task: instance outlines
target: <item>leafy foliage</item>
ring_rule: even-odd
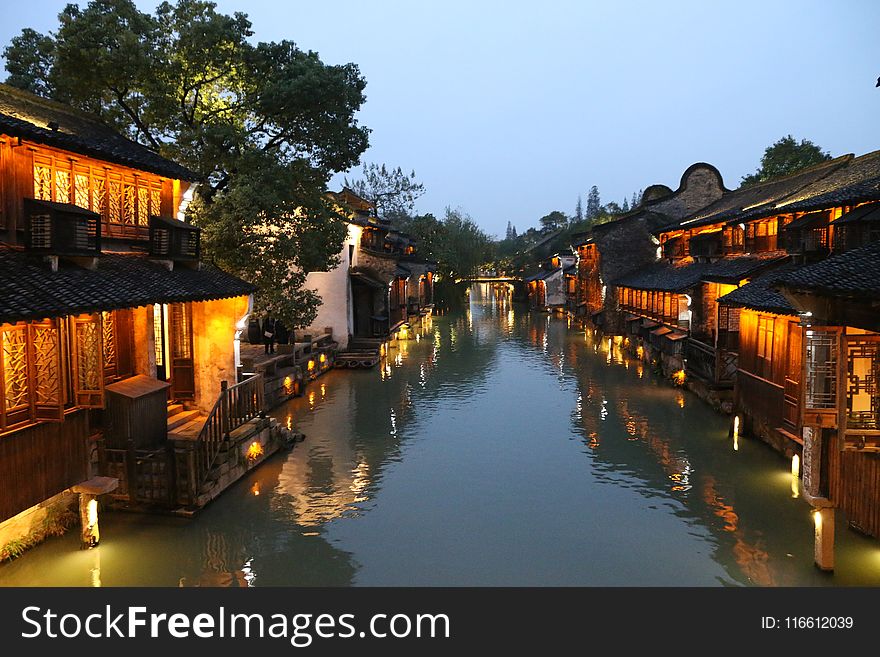
[[[417,241],[419,255],[438,262],[438,273],[441,279],[452,281],[473,276],[483,264],[491,260],[493,253],[493,240],[480,229],[470,216],[461,210],[447,207],[443,218],[439,220],[432,214],[419,215],[412,217],[400,217],[395,220],[395,227],[412,235]]]
[[[741,186],[747,186],[787,175],[802,169],[822,162],[831,159],[830,154],[822,151],[820,147],[808,140],[803,139],[799,142],[791,135],[787,135],[765,149],[760,168],[753,174],[742,177]]]
[[[564,213],[557,210],[555,210],[540,218],[539,221],[542,229],[549,231],[557,230],[567,225],[568,219]]]
[[[91,0],[84,9],[69,4],[59,15],[59,29],[47,36],[26,28],[5,50],[10,84],[66,102],[97,116],[133,139],[189,167],[202,179],[189,210],[192,221],[202,227],[204,252],[216,263],[258,285],[257,308],[270,309],[290,327],[307,326],[315,315],[319,299],[301,288],[305,270],[331,267],[346,233],[323,193],[332,174],[353,167],[368,145],[368,130],[358,124],[354,116],[364,101],[365,82],[355,64],[326,66],[314,52],[303,52],[291,41],[251,44],[251,24],[243,12],[230,16],[217,12],[215,3],[198,0],[163,2],[152,15],[140,11],[132,0]]]
[[[416,181],[414,170],[408,175],[404,173],[400,167],[389,169],[383,164],[370,163],[363,166],[363,178],[350,181],[346,177],[344,181],[346,186],[363,198],[373,203],[376,215],[391,218],[407,215],[413,211],[415,200],[424,193],[424,185]]]

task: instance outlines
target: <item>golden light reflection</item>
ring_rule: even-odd
[[[310,407],[314,408],[315,404],[315,394],[314,390],[313,390],[309,392],[308,397],[308,402]]]
[[[640,345],[639,345],[636,350],[637,358],[642,359],[644,355],[644,348]]]
[[[324,399],[326,395],[326,384],[321,382],[320,389],[321,398]]]
[[[290,376],[286,376],[283,380],[283,387],[285,395],[291,395],[293,392],[293,382]]]
[[[102,587],[100,553],[100,549],[96,550],[93,550],[94,558],[93,566],[90,571],[92,587],[97,588]]]
[[[249,445],[246,454],[246,458],[252,462],[263,456],[264,452],[263,446],[259,442],[255,441]]]
[[[791,488],[792,498],[799,498],[799,486],[800,464],[800,458],[798,454],[794,454],[792,457],[791,466]]]
[[[714,478],[707,476],[702,481],[703,500],[716,516],[724,521],[723,530],[733,534],[735,541],[733,552],[734,558],[744,574],[751,582],[763,586],[773,586],[776,582],[768,566],[770,557],[768,553],[757,545],[747,541],[743,530],[739,528],[739,518],[732,504],[728,504],[717,491]]]
[[[259,482],[254,482],[252,486],[251,487],[251,493],[255,496],[259,496],[260,494],[260,487]]]
[[[735,414],[733,422],[733,447],[735,451],[738,451],[738,440],[740,424],[740,417]]]
[[[685,398],[683,394],[679,392],[676,399],[677,403],[680,408],[684,408],[685,406]]]
[[[288,430],[292,430],[293,425],[293,421],[292,414],[288,414],[286,418],[286,427]]]

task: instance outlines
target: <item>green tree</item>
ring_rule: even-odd
[[[765,149],[760,168],[753,174],[742,177],[741,186],[747,186],[790,174],[799,170],[822,162],[831,159],[830,154],[822,151],[820,147],[808,140],[803,139],[799,142],[791,135],[787,135]]]
[[[585,216],[588,221],[594,221],[599,217],[602,208],[600,198],[598,187],[594,185],[590,189],[587,197],[586,212]]]
[[[565,226],[568,222],[568,218],[562,211],[555,210],[540,218],[539,222],[542,228],[547,231],[557,230]]]
[[[493,259],[493,241],[476,224],[469,215],[460,210],[447,207],[441,224],[441,228],[434,254],[435,258],[439,261],[438,270],[442,277],[450,281],[470,277],[477,273],[481,265]]]
[[[198,0],[178,0],[176,4],[161,3],[153,15],[139,11],[132,0],[93,0],[83,8],[70,4],[59,15],[59,28],[51,36],[24,29],[5,50],[9,84],[41,93],[98,116],[135,140],[187,166],[200,176],[200,184],[188,211],[191,219],[203,229],[203,247],[210,260],[258,285],[257,308],[270,308],[292,328],[309,324],[321,300],[302,288],[306,271],[333,265],[345,234],[345,225],[335,214],[324,193],[331,175],[353,167],[368,145],[368,129],[358,125],[355,114],[364,101],[365,82],[355,64],[328,66],[313,52],[303,52],[291,41],[251,43],[251,24],[243,12],[229,16],[216,11],[215,3]]]
[[[383,164],[370,163],[363,166],[363,178],[350,181],[345,177],[345,184],[360,196],[374,204],[376,215],[392,218],[396,216],[408,215],[414,208],[415,200],[423,194],[425,190],[423,184],[416,181],[414,170],[408,175],[404,173],[400,167],[389,169]]]
[[[579,194],[577,201],[574,216],[573,218],[574,222],[578,223],[582,222],[584,218],[584,214],[582,200]]]

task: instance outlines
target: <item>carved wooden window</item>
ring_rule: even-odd
[[[102,215],[102,218],[105,222],[108,218],[107,203],[107,180],[102,177],[98,177],[93,180],[93,188],[91,202],[91,210]]]
[[[34,163],[34,199],[52,201],[52,170],[50,165],[46,164],[42,164]]]
[[[109,236],[146,236],[139,228],[148,226],[150,214],[161,214],[162,182],[160,178],[143,173],[129,175],[123,171],[113,170],[108,166],[82,158],[73,163],[70,158],[52,155],[46,152],[36,152],[34,156],[33,173],[34,197],[40,200],[50,200],[63,203],[70,203],[93,210],[101,215],[104,222],[121,226],[139,227],[137,231],[116,229],[104,233]]]
[[[150,189],[150,214],[158,216],[161,215],[161,189],[154,187]]]
[[[120,180],[112,178],[109,182],[109,223],[121,224],[123,219],[123,201],[122,184]]]
[[[71,318],[72,368],[74,399],[76,405],[87,407],[103,407],[103,382],[104,378],[103,361],[101,318],[99,314],[81,315]]]
[[[806,331],[806,348],[805,407],[809,409],[837,409],[837,398],[838,336],[836,332],[810,329]]]
[[[846,385],[847,429],[861,429],[876,430],[880,429],[880,387],[877,382],[880,375],[880,341],[848,337],[847,342],[847,364]]]
[[[90,208],[90,179],[88,173],[76,172],[74,176],[74,204],[80,207],[88,209]]]
[[[133,358],[132,349],[133,343],[131,319],[131,314],[129,310],[117,310],[101,312],[102,342],[102,350],[105,384],[132,375],[133,371]]]
[[[58,168],[55,168],[55,201],[62,203],[69,203],[71,198],[71,176],[70,171]]]
[[[191,310],[189,304],[181,303],[176,303],[169,306],[170,313],[169,324],[169,328],[171,335],[172,358],[177,359],[187,359],[192,358],[191,323]]]
[[[38,322],[0,325],[0,431],[20,424],[41,420],[61,420],[63,412],[63,402],[61,388],[61,369],[59,332],[57,323],[53,320]]]
[[[149,188],[140,185],[137,190],[138,195],[137,216],[138,225],[143,226],[149,226]]]
[[[134,185],[126,183],[123,187],[122,219],[122,223],[129,225],[134,225],[136,222],[136,194]]]

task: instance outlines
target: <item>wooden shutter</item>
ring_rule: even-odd
[[[28,323],[29,355],[35,420],[54,421],[63,421],[63,396],[61,387],[62,375],[60,352],[60,333],[56,319],[39,322]]]
[[[31,415],[30,389],[31,383],[28,370],[27,343],[27,328],[24,323],[14,325],[4,325],[0,333],[0,394],[0,427],[5,428],[29,420]]]
[[[72,369],[75,404],[82,407],[103,408],[104,402],[102,338],[101,315],[96,313],[76,316],[71,319]]]

